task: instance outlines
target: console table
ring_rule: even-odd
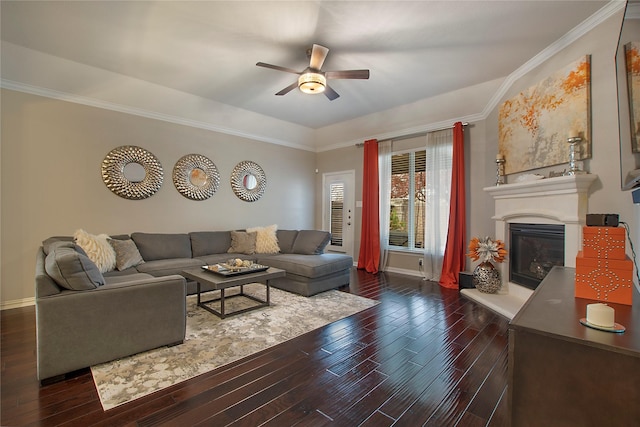
[[[509,397],[512,426],[623,426],[640,425],[640,296],[634,288],[633,306],[610,304],[615,310],[615,321],[627,328],[622,334],[599,331],[581,325],[578,320],[586,316],[586,305],[594,301],[574,297],[575,268],[554,267],[512,321],[509,328]]]

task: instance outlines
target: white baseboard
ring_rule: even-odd
[[[404,269],[391,267],[386,267],[388,268],[384,271],[386,272],[400,274],[408,275],[410,276],[423,277],[423,276],[419,271],[413,270]],[[354,260],[353,266],[357,268],[358,263]]]
[[[386,272],[400,274],[419,277],[423,277],[423,275],[418,271],[414,270],[404,269],[392,267],[387,267],[385,271]]]
[[[23,307],[31,306],[35,305],[35,297],[31,297],[18,300],[7,301],[0,303],[0,310],[5,310]]]

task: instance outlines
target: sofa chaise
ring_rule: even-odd
[[[256,235],[251,229],[238,231],[205,231],[186,233],[136,233],[109,237],[114,247],[126,246],[139,261],[126,264],[126,252],[121,266],[102,273],[71,236],[48,238],[37,252],[35,285],[36,291],[37,357],[38,379],[43,383],[72,371],[166,345],[180,344],[184,340],[186,327],[186,307],[185,296],[196,292],[196,282],[188,281],[180,274],[186,269],[224,262],[230,259],[239,258],[286,270],[286,276],[271,282],[272,286],[306,296],[347,285],[353,261],[349,255],[323,252],[331,237],[328,232],[316,230],[274,230],[277,241],[277,250],[261,251],[250,239]]]

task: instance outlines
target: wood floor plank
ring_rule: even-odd
[[[302,426],[366,426],[413,425],[508,426],[507,377],[508,321],[469,300],[462,298],[458,292],[415,277],[389,273],[372,274],[353,269],[350,285],[341,291],[379,300],[379,305],[279,345],[108,411],[103,411],[89,370],[81,370],[60,382],[41,387],[36,378],[35,316],[33,306],[0,312],[0,424],[20,426],[155,426],[159,425]]]
[[[359,427],[385,427],[393,425],[394,420],[390,418],[386,415],[376,410],[372,415],[359,425]],[[341,424],[344,425],[349,425],[347,424]],[[356,425],[355,423],[351,425]]]

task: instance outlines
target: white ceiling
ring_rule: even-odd
[[[608,1],[563,1],[538,0],[532,1],[138,1],[1,1],[1,39],[20,46],[139,79],[314,129],[507,76],[604,6]],[[314,42],[331,48],[322,70],[370,69],[370,80],[330,80],[329,84],[342,96],[332,102],[322,95],[305,95],[295,89],[283,97],[273,95],[296,80],[296,75],[255,66],[260,61],[302,71],[308,64],[306,51]]]

